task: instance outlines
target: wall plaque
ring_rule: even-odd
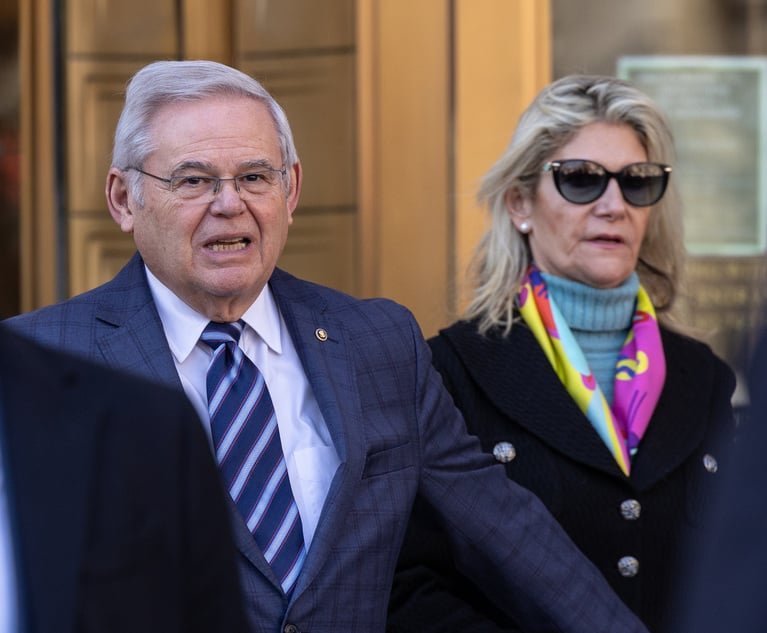
[[[764,141],[767,100],[767,57],[681,56],[627,56],[618,60],[618,76],[629,80],[654,99],[669,117],[675,137],[678,158],[672,177],[677,180],[684,207],[686,245],[691,255],[758,255],[767,252],[767,199],[764,169],[767,156],[767,145]]]

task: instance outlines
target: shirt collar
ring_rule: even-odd
[[[175,360],[180,363],[184,362],[194,348],[209,320],[184,302],[166,286],[145,266],[149,287],[159,314],[168,343]],[[272,351],[282,353],[281,336],[281,317],[272,293],[267,284],[254,302],[242,316],[242,320],[250,327],[244,330],[244,345],[247,347],[252,337],[259,336]]]
[[[247,346],[250,334],[260,337],[271,350],[278,354],[282,354],[282,319],[274,297],[268,284],[263,289],[256,300],[242,316],[242,320],[248,325],[250,329],[245,329],[244,334]]]

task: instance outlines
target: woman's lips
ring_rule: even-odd
[[[588,241],[594,242],[605,243],[618,244],[622,244],[626,241],[620,236],[616,235],[609,235],[603,234],[588,238]]]

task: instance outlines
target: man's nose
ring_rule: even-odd
[[[213,192],[213,199],[211,202],[211,210],[220,213],[237,213],[242,211],[244,205],[241,195],[239,184],[235,178],[222,178],[217,182],[217,187]]]

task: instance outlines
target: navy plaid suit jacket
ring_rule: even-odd
[[[253,631],[281,631],[291,624],[306,633],[383,632],[395,564],[414,500],[421,496],[444,524],[460,569],[527,631],[632,632],[646,630],[612,592],[602,577],[576,548],[537,498],[512,482],[465,430],[465,425],[430,362],[430,352],[411,313],[389,300],[359,300],[275,270],[269,283],[291,335],[341,459],[304,566],[289,601],[236,512],[234,520],[245,594]],[[65,348],[100,362],[181,387],[145,277],[142,260],[136,255],[110,283],[73,299],[11,320],[9,325],[46,344]],[[317,327],[327,330],[327,341],[314,336]]]

